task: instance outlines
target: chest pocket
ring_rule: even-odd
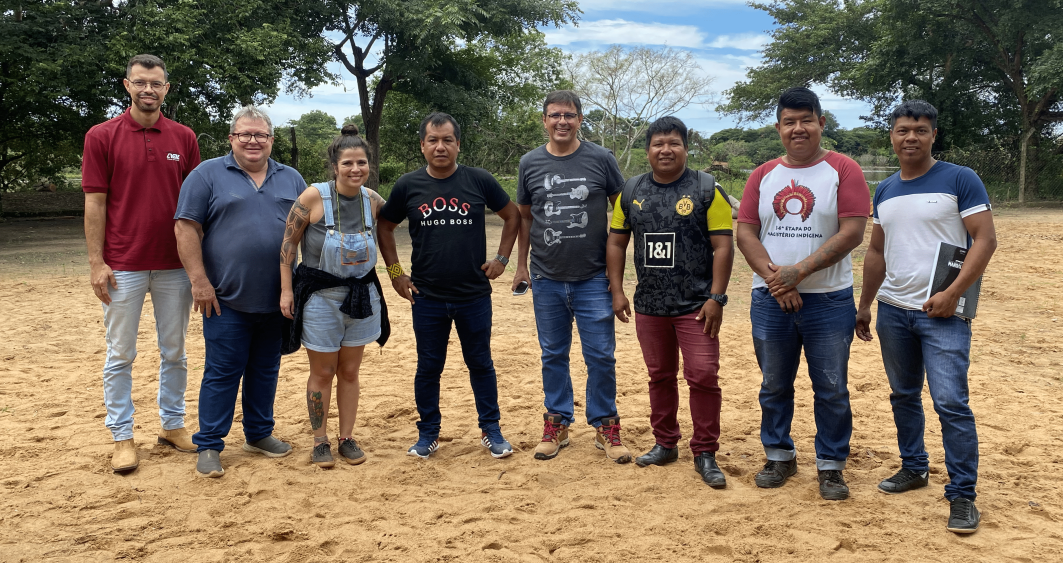
[[[275,197],[276,207],[276,215],[282,222],[286,222],[291,209],[295,202],[295,199],[280,197]]]

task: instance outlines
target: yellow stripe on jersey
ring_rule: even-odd
[[[621,203],[620,198],[617,198],[613,209],[613,213],[610,225],[610,229],[629,231],[631,229],[626,220]]]
[[[732,231],[732,209],[724,194],[722,194],[720,190],[716,190],[715,196],[707,212],[707,218],[708,232],[712,234],[719,231]]]

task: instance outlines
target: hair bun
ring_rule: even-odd
[[[341,135],[346,136],[355,136],[359,135],[359,129],[356,125],[352,123],[348,123],[343,126],[341,131]]]

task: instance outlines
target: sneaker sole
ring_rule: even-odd
[[[117,468],[112,466],[112,471],[117,474],[122,474],[129,473],[133,471],[138,468],[139,462],[131,466],[119,467]]]
[[[330,468],[334,467],[336,462],[333,460],[334,461],[314,462],[312,461],[311,463],[316,466],[322,468]]]
[[[614,459],[609,457],[606,451],[606,456],[609,460],[614,462],[618,464],[623,464],[632,462],[632,457],[630,453],[619,457]],[[595,443],[596,448],[605,452],[605,447],[601,443],[596,440]]]
[[[168,446],[180,452],[189,453],[194,453],[198,450],[194,446],[193,449],[183,449],[179,447],[174,443],[162,437],[158,437],[156,442],[160,445]]]
[[[196,471],[196,476],[203,478],[216,478],[220,477],[225,474],[223,469],[216,471],[212,471],[209,473],[203,473],[197,470]]]
[[[946,529],[951,532],[959,534],[971,534],[977,531],[978,527],[972,528],[974,529],[968,528],[955,528],[947,527]]]
[[[534,453],[534,459],[541,460],[549,460],[555,458],[560,453],[561,449],[567,447],[569,444],[569,440],[565,439],[559,443],[558,447],[552,454],[548,454],[539,452]]]
[[[267,450],[255,447],[245,442],[242,447],[243,450],[247,452],[261,454],[267,457],[274,458],[278,458],[287,456],[292,452],[291,448],[282,453],[271,452]]]
[[[352,465],[358,465],[364,463],[368,457],[365,455],[361,456],[361,457],[353,459],[341,456],[341,457],[347,464]]]

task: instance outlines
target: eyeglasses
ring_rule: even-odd
[[[253,134],[249,133],[237,133],[230,136],[235,136],[241,143],[249,143],[253,139],[257,142],[262,143],[268,140],[274,136],[268,134],[262,133],[257,133]]]
[[[569,121],[573,121],[578,118],[578,114],[574,113],[552,113],[547,115],[548,118],[555,121],[561,121],[563,117],[563,119]]]
[[[145,90],[149,86],[154,90],[161,90],[167,83],[156,81],[150,81],[136,80],[134,81],[128,81],[138,90]]]

